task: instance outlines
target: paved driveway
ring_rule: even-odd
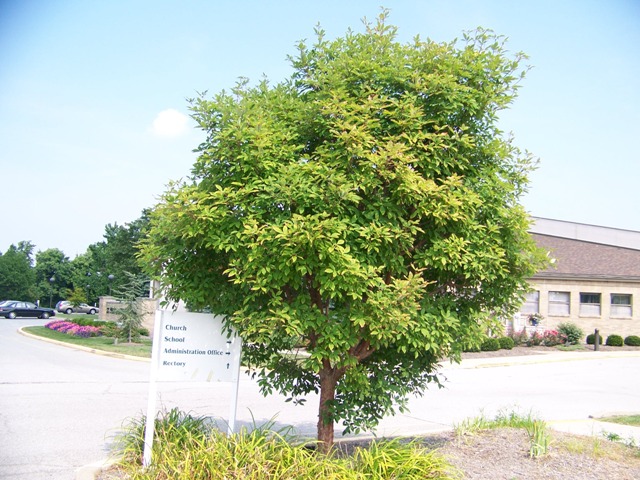
[[[145,413],[148,397],[149,363],[107,357],[54,345],[18,334],[17,329],[24,325],[45,322],[17,319],[0,322],[0,478],[70,480],[78,467],[105,459],[115,434],[124,420]],[[524,413],[531,411],[547,420],[560,421],[586,420],[589,415],[640,411],[640,383],[635,380],[640,369],[640,354],[613,359],[594,351],[580,356],[562,354],[563,361],[489,367],[489,361],[465,361],[462,366],[448,366],[442,371],[447,378],[446,388],[427,391],[424,396],[412,399],[409,413],[385,419],[377,431],[378,435],[414,434],[451,428],[454,423],[483,412],[490,416],[502,409],[519,409]],[[253,417],[259,424],[274,419],[280,424],[294,425],[301,434],[315,435],[317,400],[312,397],[304,407],[293,406],[280,396],[260,397],[256,383],[244,375],[241,380],[238,408],[238,424],[251,425]],[[224,419],[228,418],[231,392],[229,384],[201,384],[167,383],[159,386],[159,404],[168,409],[178,405],[183,410]]]

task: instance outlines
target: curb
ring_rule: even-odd
[[[128,355],[115,352],[111,352],[72,344],[56,340],[43,337],[29,333],[23,330],[27,326],[18,328],[18,333],[24,336],[42,341],[60,346],[95,354],[105,356],[136,361],[151,362],[150,358]]]
[[[595,352],[562,352],[542,353],[539,355],[532,355],[508,357],[479,358],[475,359],[464,359],[458,364],[441,364],[441,367],[470,369],[500,367],[522,365],[565,362],[580,361],[587,361],[618,358],[640,357],[640,351],[604,352],[599,351]]]
[[[117,463],[117,459],[110,458],[105,460],[100,461],[77,468],[75,472],[74,480],[95,480],[104,470]]]

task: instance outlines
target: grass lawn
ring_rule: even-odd
[[[597,419],[597,420],[605,422],[620,424],[633,426],[640,427],[640,414],[638,415],[624,415],[605,417]]]
[[[128,343],[120,341],[118,344],[114,344],[114,337],[97,337],[83,338],[65,334],[40,326],[33,326],[31,327],[25,327],[24,331],[37,336],[55,340],[66,343],[104,351],[142,357],[151,358],[151,339],[145,338],[141,339],[140,343]]]

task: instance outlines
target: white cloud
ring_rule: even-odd
[[[164,137],[176,137],[181,135],[187,131],[188,117],[174,109],[167,109],[157,114],[151,126],[151,132],[157,136]]]

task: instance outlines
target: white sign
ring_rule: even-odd
[[[210,314],[193,313],[181,311],[161,311],[159,324],[155,325],[154,329],[159,329],[155,336],[159,341],[158,355],[154,360],[157,364],[156,379],[160,381],[168,381],[237,382],[238,368],[241,352],[241,342],[237,336],[228,337],[224,331],[221,318]]]
[[[241,357],[241,339],[235,335],[228,336],[223,329],[222,318],[209,314],[185,312],[181,307],[174,311],[157,309],[155,319],[152,352],[151,377],[147,409],[143,463],[145,467],[150,466],[155,423],[157,391],[157,381],[214,382],[214,381],[234,383],[228,426],[229,435],[234,431],[237,406],[240,363]]]

